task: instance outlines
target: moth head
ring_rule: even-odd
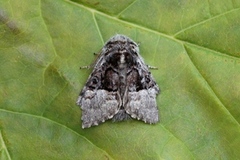
[[[138,44],[128,37],[124,35],[117,34],[108,40],[102,50],[102,55],[107,63],[108,63],[117,68],[120,67],[120,68],[126,66],[126,65],[130,66],[136,64],[138,59],[142,57],[139,54],[139,49]]]
[[[133,41],[133,40],[126,36],[124,35],[118,34],[114,36],[107,41],[103,50],[105,50],[107,54],[112,51],[124,52],[128,52],[132,54],[134,54],[138,56],[139,54],[139,49],[138,44]]]

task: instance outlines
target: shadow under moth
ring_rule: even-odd
[[[95,64],[94,68],[79,96],[77,101],[77,105],[81,106],[82,112],[82,128],[88,128],[92,126],[95,126],[109,119],[116,121],[121,121],[133,118],[152,124],[158,122],[159,118],[158,110],[156,100],[156,95],[159,94],[160,90],[153,78],[149,70],[149,68],[144,62],[142,57],[140,56],[138,44],[126,36],[117,34],[108,40],[100,52]]]

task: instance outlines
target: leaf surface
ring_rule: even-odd
[[[56,1],[44,0],[38,1],[26,0],[22,2],[0,0],[0,135],[0,159],[185,159],[240,159],[240,153],[240,110],[239,106],[240,102],[240,20],[240,0],[208,1],[202,1],[132,0],[116,1],[110,0],[100,1],[94,0]],[[80,66],[88,65],[94,62],[93,53],[98,52],[107,40],[117,33],[127,35],[140,44],[140,53],[147,64],[158,67],[158,70],[151,71],[161,89],[161,93],[157,98],[160,113],[161,121],[155,125],[149,125],[136,120],[116,123],[108,121],[98,126],[82,130],[80,121],[81,111],[75,103],[81,88],[83,87],[92,70],[79,70]]]

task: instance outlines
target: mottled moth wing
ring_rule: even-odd
[[[103,122],[108,119],[110,119],[118,112],[119,108],[119,103],[121,100],[118,92],[114,91],[110,92],[104,89],[102,85],[103,85],[106,69],[105,60],[100,57],[99,58],[96,62],[96,64],[93,71],[89,77],[84,88],[83,88],[77,101],[77,104],[81,106],[82,112],[82,128],[88,128],[92,126],[97,125],[102,122]]]
[[[89,77],[86,84],[82,90],[76,104],[81,105],[82,113],[82,127],[87,128],[98,124],[108,119],[113,119],[113,121],[120,121],[128,119],[132,117],[150,124],[158,122],[159,118],[156,100],[156,96],[160,91],[158,86],[154,80],[147,66],[139,54],[139,47],[133,40],[123,35],[115,35],[103,47],[94,67],[93,71]]]
[[[138,120],[142,120],[146,123],[150,123],[151,124],[156,123],[159,121],[158,110],[156,100],[156,96],[160,91],[158,85],[157,85],[148,69],[148,68],[144,63],[141,57],[137,60],[137,66],[133,67],[136,68],[132,70],[130,75],[128,75],[127,80],[129,88],[128,87],[128,92],[126,95],[125,109],[127,113],[131,115],[132,118],[137,118]],[[136,78],[133,82],[132,78],[134,77]],[[131,87],[133,86],[138,86],[136,87]]]

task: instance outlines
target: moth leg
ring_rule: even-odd
[[[153,69],[157,70],[158,68],[154,66],[147,65],[148,69]]]
[[[80,69],[87,69],[94,68],[95,63],[93,63],[93,64],[85,66],[80,66]],[[100,52],[96,53],[94,51],[93,55],[95,56],[99,56],[101,53]]]
[[[94,68],[95,63],[92,63],[92,64],[85,66],[80,66],[80,69],[89,69]]]
[[[93,52],[94,56],[100,55],[102,53],[97,52],[99,53],[94,52],[94,54]]]
[[[80,69],[89,69],[94,67],[91,65],[87,65],[89,66],[81,66]]]

